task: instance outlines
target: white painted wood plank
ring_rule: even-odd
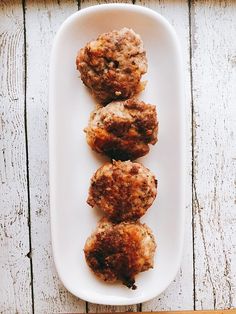
[[[76,1],[54,1],[26,1],[26,27],[27,49],[27,116],[28,138],[29,164],[30,195],[31,217],[33,275],[34,291],[34,303],[35,313],[43,314],[54,313],[85,312],[85,302],[78,299],[70,294],[64,287],[58,278],[54,265],[52,254],[50,230],[49,195],[48,168],[48,88],[49,63],[50,53],[53,39],[56,32],[61,24],[68,16],[76,11],[78,7]]]
[[[0,107],[0,196],[0,309],[0,313],[31,313],[32,311],[30,259],[26,256],[29,252],[28,204],[27,187],[26,152],[24,110],[24,34],[23,13],[21,1],[0,1],[0,8]]]
[[[122,312],[120,313],[129,312],[136,312],[137,310],[138,305],[122,306],[115,306],[103,305],[88,303],[88,313],[109,313]]]
[[[190,74],[189,67],[190,69],[189,25],[188,2],[184,0],[178,1],[173,1],[137,0],[135,4],[141,4],[154,10],[166,17],[174,27],[181,43],[183,58],[183,68],[185,80],[186,121],[186,165],[187,169],[186,184],[186,212],[185,235],[184,249],[181,267],[175,279],[164,293],[151,301],[143,304],[142,309],[144,311],[173,310],[182,310],[193,309],[194,305],[193,294],[193,270],[192,225],[192,144],[191,97]]]
[[[100,305],[88,303],[87,309],[88,307],[88,312],[96,313],[103,312],[127,312],[125,311],[132,312],[137,311],[138,307],[138,305],[124,306],[116,306]],[[80,4],[80,8],[82,9],[93,5],[107,3],[117,3],[121,2],[126,3],[131,3],[133,2],[128,0],[122,1],[117,1],[95,0],[82,0]]]
[[[100,4],[113,3],[131,3],[132,5],[132,0],[81,0],[80,3],[80,7],[81,9],[84,8],[91,6]]]
[[[196,305],[197,309],[229,308],[236,307],[236,205],[235,197],[236,177],[236,38],[236,1],[210,1],[196,1],[192,7],[193,77],[194,119],[195,126],[194,143],[194,221],[195,225],[194,234],[195,243]]]

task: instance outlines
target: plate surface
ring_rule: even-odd
[[[153,11],[139,6],[123,4],[110,4],[91,7],[80,11],[69,17],[62,25],[56,36],[51,57],[50,80],[49,128],[50,154],[50,196],[52,241],[55,264],[60,278],[67,289],[75,295],[89,302],[114,305],[125,305],[143,302],[155,297],[163,291],[175,277],[180,264],[184,230],[184,154],[185,150],[184,135],[184,108],[182,96],[183,84],[179,44],[173,29],[165,19]],[[129,27],[141,35],[147,53],[148,63],[148,72],[142,79],[148,81],[146,89],[138,98],[157,105],[159,120],[159,142],[150,150],[149,154],[138,160],[154,172],[159,182],[158,196],[154,203],[142,220],[151,227],[157,240],[158,249],[156,253],[154,269],[144,272],[137,276],[136,282],[139,289],[133,291],[120,284],[106,284],[96,278],[90,271],[85,262],[83,251],[84,243],[95,227],[102,214],[86,205],[86,200],[91,176],[107,159],[91,151],[87,144],[83,130],[86,126],[91,112],[94,108],[95,102],[79,78],[79,74],[76,70],[75,61],[77,51],[89,41],[96,38],[99,34],[124,27]]]

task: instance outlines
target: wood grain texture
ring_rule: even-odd
[[[30,260],[27,256],[30,250],[29,239],[28,215],[27,177],[24,109],[24,37],[23,14],[21,3],[18,1],[0,1],[0,14],[1,18],[0,27],[0,131],[0,223],[0,313],[31,313],[32,309],[30,266]]]
[[[91,6],[100,4],[113,3],[131,3],[132,5],[132,1],[130,0],[80,0],[80,7],[81,9],[84,8]]]
[[[174,26],[181,44],[183,59],[183,67],[185,83],[186,121],[186,165],[187,169],[186,174],[186,209],[185,232],[185,236],[184,249],[181,267],[175,279],[166,290],[161,295],[154,299],[143,304],[142,309],[143,311],[174,310],[182,310],[193,309],[194,305],[193,292],[193,259],[192,236],[192,130],[191,99],[190,72],[190,51],[188,2],[184,0],[180,1],[173,1],[137,0],[135,4],[140,4],[150,8],[163,15]]]
[[[194,230],[196,301],[196,309],[216,309],[236,307],[236,200],[235,196],[236,178],[236,40],[236,1],[196,1],[192,6],[191,14],[192,18],[192,41],[193,53],[192,62],[194,113]]]
[[[187,112],[187,174],[186,229],[183,260],[180,271],[175,280],[165,292],[157,298],[143,304],[142,311],[190,309],[194,307],[193,290],[196,309],[231,308],[236,306],[236,138],[236,1],[205,0],[192,2],[181,0],[140,0],[135,3],[148,6],[164,15],[174,26],[181,42],[183,52],[185,80],[185,93]],[[25,61],[24,56],[24,14],[21,1],[14,0],[8,1],[0,1],[0,181],[0,313],[32,313],[31,278],[30,257],[33,264],[33,296],[35,313],[81,313],[86,311],[85,303],[72,296],[63,286],[56,273],[52,258],[50,233],[48,182],[48,69],[51,44],[56,31],[66,17],[77,10],[77,1],[67,0],[62,1],[50,0],[26,1],[25,14],[27,54],[26,58],[27,78],[26,102],[27,106],[27,125],[25,127],[24,106],[25,97],[24,86]],[[193,131],[193,147],[194,245],[195,269],[193,274],[193,263],[191,199],[191,127]],[[140,306],[118,307],[87,304],[87,311],[92,312],[136,311]],[[28,204],[27,185],[27,164],[25,132],[27,126],[28,146],[30,203]],[[80,4],[81,8],[99,3],[132,1],[117,1],[83,0]],[[190,68],[192,72],[193,113],[193,125],[191,125],[191,103]],[[31,210],[31,233],[32,251],[30,252],[28,210],[29,205]],[[187,2],[191,3],[191,38],[189,38],[189,19]],[[192,69],[189,58],[190,52],[189,40],[192,48]]]
[[[78,10],[77,1],[26,1],[25,15],[26,25],[27,53],[27,119],[29,163],[30,200],[31,214],[31,229],[34,293],[34,303],[35,313],[42,314],[68,312],[85,312],[85,302],[78,299],[70,294],[64,287],[58,278],[54,265],[52,254],[50,230],[49,195],[48,168],[48,91],[49,62],[52,43],[55,34],[62,22],[71,14]]]

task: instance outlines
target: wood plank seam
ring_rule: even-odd
[[[59,313],[63,312],[68,313],[74,312],[85,313],[85,302],[72,295],[63,285],[58,277],[52,255],[52,251],[50,227],[49,206],[48,155],[48,83],[50,52],[52,47],[53,39],[57,31],[66,18],[78,10],[78,0],[66,0],[62,1],[50,0],[49,1],[25,0],[26,43],[27,57],[27,93],[26,97],[27,105],[27,125],[28,135],[30,196],[31,222],[32,258],[33,268],[34,298],[34,312],[38,314]]]
[[[23,23],[24,31],[23,29],[24,47],[24,113],[25,135],[25,139],[26,161],[26,167],[27,189],[28,211],[28,220],[29,242],[29,252],[27,256],[30,260],[30,267],[31,285],[31,289],[32,309],[32,314],[34,314],[34,295],[33,276],[33,272],[32,251],[31,230],[31,213],[30,190],[29,169],[29,159],[28,142],[28,138],[27,117],[27,65],[27,59],[26,38],[26,31],[25,10],[25,0],[22,0],[23,19]]]
[[[193,146],[194,140],[194,115],[193,117],[194,112],[193,93],[193,83],[192,62],[192,35],[193,37],[192,30],[192,1],[188,0],[188,5],[189,25],[189,61],[190,65],[189,69],[190,81],[190,93],[191,109],[192,139],[191,143],[192,149],[192,240],[193,268],[193,309],[196,310],[196,305],[195,276],[195,251],[194,230],[194,144]]]
[[[11,1],[0,1],[0,12],[1,16],[0,31],[0,90],[0,149],[1,153],[0,164],[1,189],[0,208],[0,307],[0,313],[32,313],[32,305],[30,269],[30,262],[27,256],[29,251],[28,208],[27,189],[26,166],[25,131],[24,110],[24,36],[23,15],[22,4],[20,0],[15,0]]]
[[[196,167],[195,159],[196,157],[195,152],[196,140],[195,117],[194,107],[193,82],[192,64],[193,50],[192,52],[193,43],[192,38],[194,38],[194,31],[192,26],[194,17],[191,13],[191,19],[190,17],[191,25],[190,35],[191,41],[191,65],[190,69],[191,73],[191,83],[192,105],[192,170],[193,168],[192,177],[192,210],[193,214],[192,216],[193,222],[192,226],[193,238],[193,253],[194,259],[195,257],[195,227],[196,215],[200,216],[199,217],[199,221],[200,229],[202,236],[203,245],[207,263],[206,267],[209,275],[209,280],[211,283],[212,288],[212,292],[214,299],[214,310],[216,307],[216,297],[215,299],[216,294],[214,286],[212,279],[209,263],[209,258],[207,252],[205,235],[204,234],[202,217],[201,212],[201,208],[198,197],[197,192],[195,181]],[[190,4],[190,14],[194,9],[194,0],[191,4],[191,0],[189,0]],[[196,309],[196,289],[194,289],[194,309]],[[194,270],[195,270],[195,258],[193,262]],[[195,275],[194,277],[194,287],[195,285]]]
[[[235,203],[233,195],[234,166],[232,160],[235,153],[231,148],[235,147],[234,127],[235,119],[231,118],[235,115],[235,93],[232,92],[235,79],[235,69],[232,60],[235,53],[235,19],[236,7],[234,1],[194,1],[192,5],[192,41],[193,57],[192,61],[193,81],[193,126],[194,130],[193,139],[193,178],[194,182],[193,191],[194,219],[195,285],[195,308],[230,308],[235,306],[235,294],[236,290],[235,281],[235,231],[233,224],[235,217]],[[204,146],[209,149],[204,151]]]

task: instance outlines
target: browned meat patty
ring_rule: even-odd
[[[130,98],[145,88],[145,84],[140,82],[141,76],[147,72],[147,61],[142,41],[139,35],[131,29],[124,28],[118,31],[115,30],[101,35],[94,41],[89,42],[85,47],[80,50],[76,59],[77,68],[80,72],[82,81],[91,91],[99,103],[106,104],[113,100]]]
[[[135,276],[139,273],[147,270],[153,268],[156,245],[154,237],[151,230],[144,224],[138,222],[134,223],[123,223],[115,225],[103,218],[97,229],[87,240],[84,249],[85,256],[87,264],[96,275],[104,281],[111,282],[120,281],[129,288],[136,289],[135,282]]]
[[[110,219],[115,222],[131,220],[136,220],[143,216],[147,210],[152,205],[157,193],[157,181],[149,169],[138,163],[133,163],[129,161],[121,162],[123,161],[114,161],[111,163],[107,163],[98,169],[92,178],[87,203],[93,207],[95,206],[101,209],[106,215]]]
[[[96,110],[91,114],[89,124],[85,130],[87,134],[87,141],[91,148],[97,152],[102,153],[114,159],[125,160],[132,160],[145,155],[149,152],[149,144],[153,145],[157,142],[158,124],[156,109],[156,106],[145,103],[136,99],[130,99],[125,101],[113,102]]]

